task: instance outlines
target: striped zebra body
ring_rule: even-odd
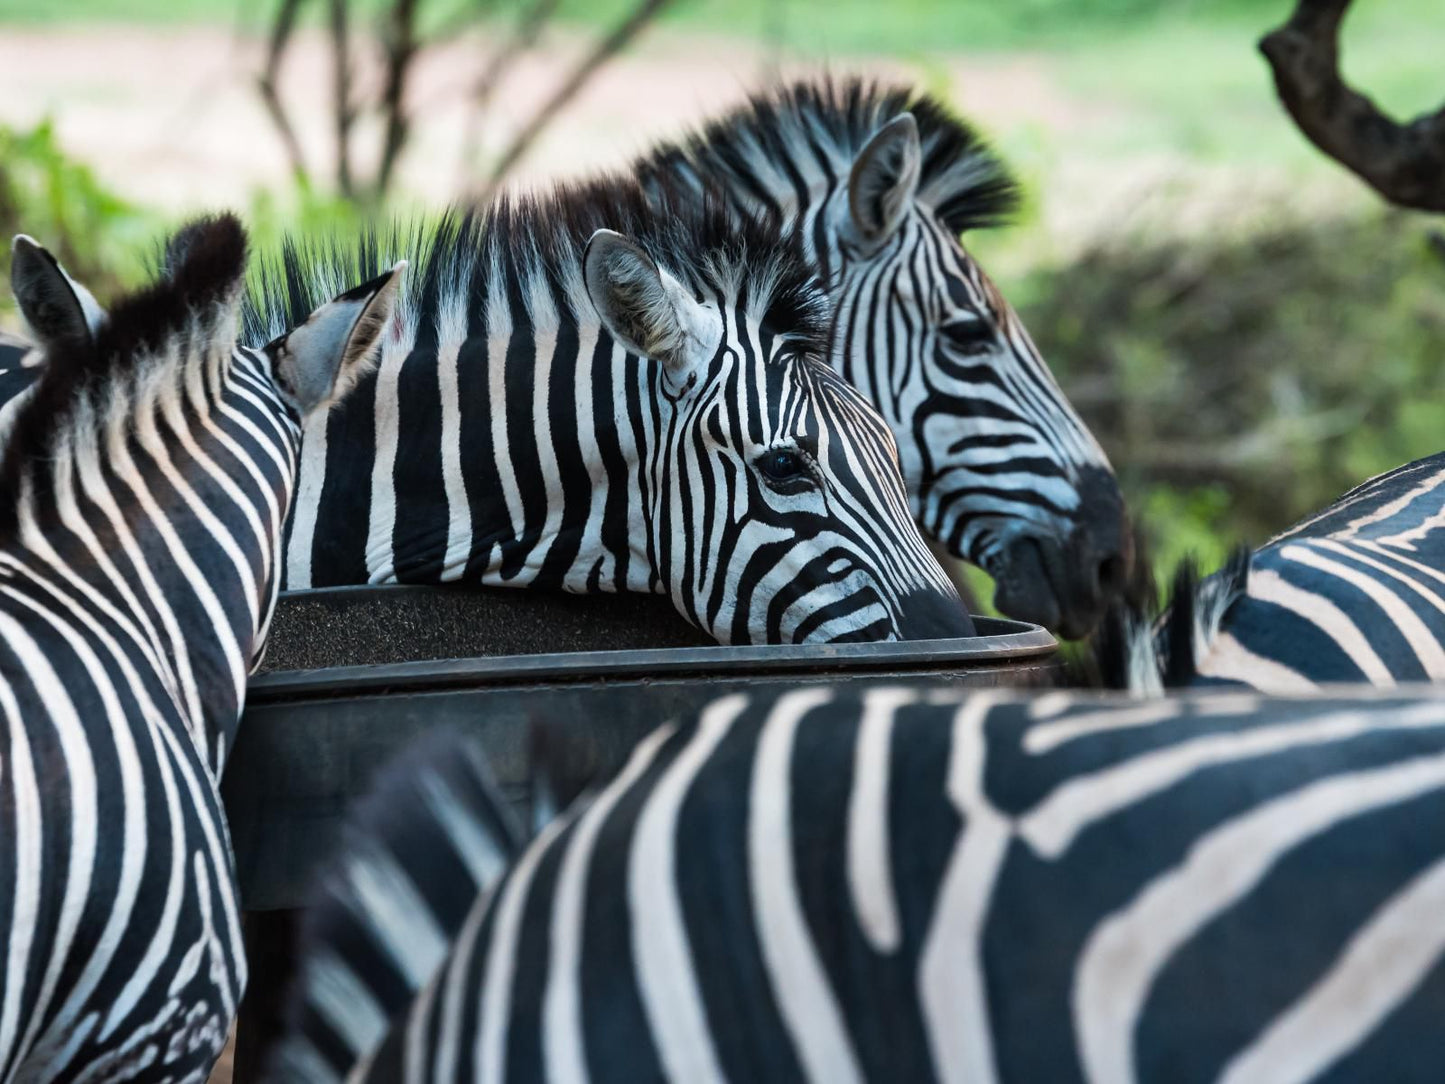
[[[299,1033],[285,1046],[276,1079],[318,1081],[950,1081],[1257,1081],[1436,1080],[1445,1050],[1437,1023],[1445,1001],[1445,838],[1445,696],[1433,689],[1279,700],[1241,692],[1142,702],[1060,692],[1031,699],[928,687],[875,687],[859,694],[814,686],[771,697],[732,696],[644,741],[616,781],[546,829],[499,879],[446,875],[411,832],[402,882],[362,878],[375,894],[354,908],[382,912],[416,936],[392,941],[403,958],[447,935],[439,965],[406,1012],[377,1031],[355,1017],[343,983],[305,991]],[[429,811],[440,854],[486,831],[445,802]],[[361,1036],[365,1053],[354,1065],[326,1061],[343,1034]],[[338,947],[319,923],[306,966]],[[457,894],[474,902],[465,920],[450,927]],[[450,753],[436,763],[455,776],[462,759]]]
[[[302,414],[312,406],[286,384],[315,358],[288,361],[234,346],[244,279],[246,240],[234,218],[201,221],[175,237],[161,281],[119,304],[102,327],[63,317],[46,325],[47,302],[64,283],[51,256],[22,238],[17,244],[13,278],[18,301],[44,338],[45,371],[14,420],[0,473],[0,933],[0,1081],[204,1081],[226,1038],[246,977],[234,870],[217,785],[239,719],[248,669],[259,657],[275,596],[281,529],[294,485]]]
[[[814,79],[757,97],[677,144],[664,145],[637,164],[645,184],[723,185],[741,207],[789,222],[834,300],[831,358],[835,369],[875,403],[896,437],[912,509],[924,531],[954,555],[979,564],[997,580],[996,606],[1007,615],[1044,624],[1072,637],[1085,634],[1122,589],[1129,554],[1120,493],[1106,456],[1059,389],[1019,318],[959,241],[960,234],[1005,218],[1016,202],[1014,183],[982,139],[934,99],[894,87]]]
[[[1301,692],[1329,682],[1366,683],[1379,686],[1445,679],[1445,452],[1375,477],[1215,575],[1178,589],[1159,630],[1138,629],[1137,672],[1122,679],[1134,687],[1160,684],[1152,675],[1163,674],[1165,685],[1242,684],[1270,692]]]
[[[367,582],[460,582],[581,592],[665,593],[687,619],[722,642],[792,642],[967,635],[973,627],[911,520],[891,435],[872,407],[823,363],[826,300],[776,231],[691,195],[651,207],[636,184],[618,179],[495,208],[480,219],[446,220],[432,237],[396,242],[419,265],[378,369],[341,408],[315,420],[304,435],[299,501],[285,541],[287,589]],[[377,266],[380,246],[369,242],[351,250],[288,255],[251,315],[251,338],[260,342],[325,291],[343,269]]]
[[[38,371],[37,367],[42,355],[28,341],[0,333],[0,444],[8,432],[13,419],[25,402],[27,390],[33,385]]]

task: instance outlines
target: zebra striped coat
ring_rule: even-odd
[[[281,1080],[428,1081],[952,1081],[1258,1081],[1437,1080],[1445,1048],[1437,1022],[1445,1005],[1445,696],[1437,690],[1290,700],[1219,694],[1143,703],[1062,692],[1028,699],[931,687],[875,687],[857,695],[809,686],[778,696],[721,699],[685,725],[657,730],[614,782],[547,828],[499,878],[493,871],[509,843],[479,814],[487,787],[453,748],[408,769],[421,779],[405,817],[372,821],[372,845],[344,856],[312,935],[299,1033],[283,1049]],[[351,995],[358,974],[346,935],[360,914],[390,926],[390,964],[429,976],[419,997],[390,1027]],[[367,1052],[354,1067],[329,1061],[346,1036]]]
[[[1324,683],[1367,683],[1379,686],[1445,679],[1445,452],[1372,478],[1252,553],[1237,556],[1225,569],[1196,585],[1186,577],[1176,588],[1172,605],[1157,632],[1140,623],[1129,630],[1128,669],[1110,681],[1142,691],[1195,684],[1239,683],[1270,692],[1306,691]]]
[[[362,583],[455,581],[582,592],[628,591],[666,594],[685,618],[722,642],[796,642],[968,635],[973,626],[911,520],[891,434],[871,406],[824,364],[827,301],[777,231],[690,194],[651,206],[635,183],[619,179],[566,189],[545,198],[498,206],[482,218],[448,219],[430,237],[287,255],[251,314],[250,337],[261,342],[332,289],[329,282],[380,265],[378,246],[406,252],[418,266],[376,373],[344,405],[307,425],[298,503],[286,540],[286,588]]]
[[[269,354],[234,348],[245,269],[246,236],[233,218],[199,222],[175,237],[161,281],[122,303],[96,328],[58,305],[72,295],[52,257],[24,239],[17,240],[12,276],[20,306],[43,339],[45,371],[15,418],[0,470],[0,941],[0,1081],[203,1081],[222,1047],[246,977],[232,859],[217,786],[240,714],[248,667],[259,657],[275,596],[280,530],[292,496],[302,417],[356,377],[385,318],[390,292],[384,279],[330,308]]]
[[[739,206],[789,222],[835,301],[830,358],[836,370],[875,403],[895,435],[913,512],[925,531],[953,554],[983,566],[997,581],[996,605],[1003,613],[1077,637],[1086,634],[1123,586],[1130,553],[1119,489],[1106,456],[1062,393],[1015,312],[960,243],[960,233],[998,222],[1015,206],[1015,188],[1004,167],[978,134],[930,96],[860,81],[813,79],[760,95],[678,143],[661,146],[634,167],[646,184],[723,185]]]

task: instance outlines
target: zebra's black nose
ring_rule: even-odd
[[[905,640],[923,640],[973,636],[977,634],[972,620],[957,595],[934,590],[918,589],[903,597],[899,605],[898,636]]]
[[[1059,632],[1069,639],[1088,635],[1110,603],[1122,596],[1127,585],[1131,555],[1131,539],[1127,531],[1123,500],[1114,474],[1095,466],[1084,471],[1077,485],[1080,503],[1076,526],[1064,549],[1060,579]]]

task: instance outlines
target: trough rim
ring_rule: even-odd
[[[488,656],[342,666],[319,669],[269,671],[250,678],[247,702],[343,697],[374,691],[404,692],[484,685],[681,678],[691,676],[728,677],[789,672],[938,670],[961,664],[980,669],[979,664],[1047,657],[1055,653],[1059,642],[1043,627],[1015,620],[974,615],[979,636],[915,641],[805,645],[757,645],[656,648]],[[311,589],[283,595],[318,600],[404,591],[411,594],[453,593],[453,588],[400,585]]]

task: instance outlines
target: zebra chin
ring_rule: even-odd
[[[776,642],[812,644],[944,639],[977,635],[974,625],[957,592],[926,587],[913,589],[896,600],[885,600],[871,583],[854,586],[864,577],[856,572],[837,584],[824,585],[795,600],[783,613]],[[846,584],[851,589],[829,602],[822,598]]]

